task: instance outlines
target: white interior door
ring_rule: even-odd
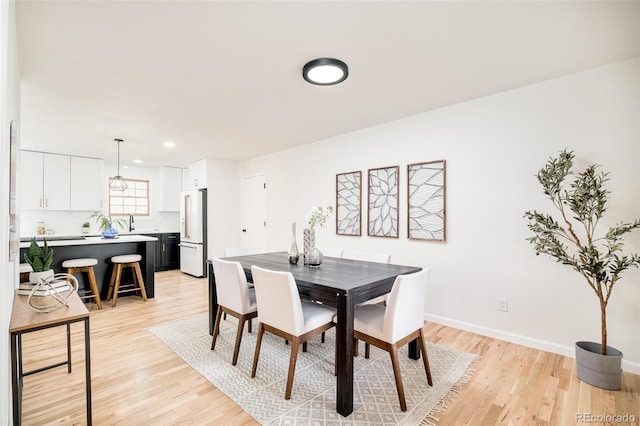
[[[240,239],[242,247],[256,247],[265,248],[267,244],[266,237],[266,228],[267,224],[266,205],[267,196],[266,181],[266,175],[262,174],[242,178],[242,224],[241,237]]]

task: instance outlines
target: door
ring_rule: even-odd
[[[242,224],[241,222],[242,230],[240,239],[242,247],[256,247],[265,248],[267,244],[266,231],[267,222],[266,213],[267,200],[266,175],[262,174],[242,178]]]

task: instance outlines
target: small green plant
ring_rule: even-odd
[[[320,225],[318,226],[323,227],[326,222],[328,218],[329,214],[333,212],[333,206],[327,206],[326,208],[320,207],[312,207],[311,211],[307,217],[310,228],[313,229],[315,225]]]
[[[90,223],[88,222],[84,222],[82,226],[84,228],[88,228],[90,227]]]
[[[640,254],[622,254],[622,236],[640,227],[640,219],[627,223],[621,223],[598,235],[595,230],[606,210],[609,192],[604,186],[608,179],[608,173],[597,171],[598,165],[590,165],[583,171],[577,174],[575,180],[566,188],[565,180],[572,172],[574,155],[572,151],[563,150],[557,158],[551,158],[546,165],[538,172],[537,177],[545,195],[552,203],[561,219],[556,221],[551,215],[540,213],[534,210],[525,212],[525,217],[529,220],[528,227],[534,235],[526,240],[534,246],[535,254],[547,254],[558,262],[569,266],[583,277],[599,299],[601,323],[601,350],[603,355],[607,355],[607,332],[606,309],[614,286],[628,268],[640,266]]]
[[[42,272],[50,269],[51,264],[54,258],[54,251],[48,247],[46,239],[43,239],[43,247],[40,247],[37,243],[35,238],[31,238],[30,246],[24,254],[24,259],[32,268],[34,272]]]
[[[112,220],[111,217],[106,216],[100,212],[96,211],[91,216],[90,214],[89,219],[95,219],[96,224],[98,224],[100,233],[104,231],[108,228],[110,224],[114,224],[118,226],[123,230],[126,224],[126,223],[123,219],[119,218],[119,219]]]

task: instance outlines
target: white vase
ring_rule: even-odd
[[[51,269],[43,271],[39,272],[30,272],[29,275],[29,282],[33,284],[37,284],[40,282],[40,278],[45,280],[53,276],[55,272]]]

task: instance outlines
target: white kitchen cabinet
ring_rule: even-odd
[[[207,159],[202,159],[189,164],[188,169],[188,181],[186,186],[186,190],[193,189],[207,188]]]
[[[21,181],[21,209],[35,210],[68,210],[70,206],[70,156],[27,151],[21,151],[21,165],[20,169]]]
[[[106,183],[103,179],[104,161],[100,159],[71,156],[70,159],[70,209],[81,211],[93,211],[102,210],[103,204],[103,196]]]
[[[174,167],[161,167],[160,171],[161,181],[161,196],[160,211],[180,211],[180,194],[183,185],[182,180],[182,173],[183,169]]]

